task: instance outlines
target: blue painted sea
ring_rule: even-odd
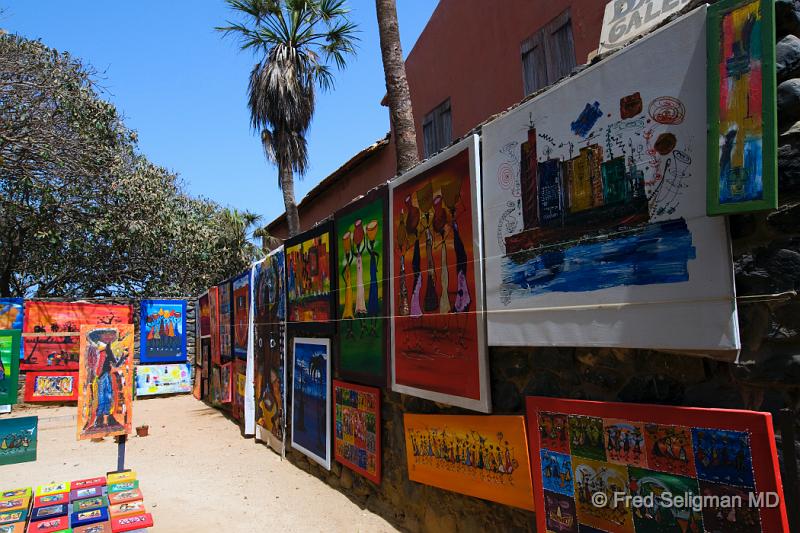
[[[586,292],[621,286],[644,285],[684,282],[689,280],[688,261],[696,258],[696,250],[692,243],[692,236],[684,218],[650,224],[628,236],[545,251],[522,263],[518,263],[508,258],[503,259],[503,287],[512,299],[553,292]]]

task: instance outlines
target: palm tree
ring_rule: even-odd
[[[225,230],[225,246],[231,248],[225,252],[235,261],[235,265],[242,268],[263,255],[261,248],[252,242],[251,236],[256,237],[254,227],[260,225],[261,217],[253,213],[225,207],[220,211],[220,222]]]
[[[400,174],[418,164],[418,153],[412,106],[400,39],[399,28],[397,17],[396,0],[375,0],[379,30],[380,42],[391,121],[394,130],[397,162],[397,173]]]
[[[299,233],[299,217],[295,201],[293,176],[295,172],[302,176],[307,168],[307,145],[305,135],[314,112],[316,87],[327,90],[333,87],[332,63],[340,70],[345,67],[347,56],[355,53],[356,27],[348,18],[344,0],[226,0],[230,7],[245,20],[239,23],[228,22],[228,26],[215,28],[227,35],[238,36],[242,50],[250,49],[262,56],[251,71],[248,89],[251,126],[260,133],[264,152],[268,160],[278,167],[278,182],[283,194],[290,237]]]

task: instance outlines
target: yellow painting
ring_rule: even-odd
[[[409,478],[414,481],[452,491],[528,510],[534,510],[534,503],[524,416],[421,415],[405,414],[404,421]]]

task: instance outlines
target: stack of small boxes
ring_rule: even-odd
[[[53,483],[37,487],[32,501],[31,489],[17,489],[0,493],[0,533],[93,533],[144,532],[153,525],[153,518],[145,509],[134,471],[116,472],[107,476],[68,482]]]

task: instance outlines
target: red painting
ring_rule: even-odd
[[[333,385],[335,431],[334,436],[334,455],[335,459],[352,470],[379,484],[381,480],[381,414],[380,389],[334,380]]]
[[[712,409],[527,397],[527,420],[540,420],[539,429],[529,423],[529,435],[536,507],[536,531],[557,531],[598,530],[629,533],[651,531],[756,531],[788,533],[789,529],[771,417],[769,413],[739,410]],[[667,491],[673,495],[776,494],[779,501],[777,506],[762,505],[750,509],[714,508],[705,503],[701,512],[689,503],[674,499],[673,506],[659,507],[654,514],[647,504],[633,507],[613,502],[619,493],[642,498],[660,498]],[[563,441],[541,434],[542,420],[552,419],[565,416],[569,425],[568,450],[563,449]],[[570,482],[556,487],[551,481],[554,472],[567,474]],[[560,451],[547,449],[554,442]],[[744,496],[744,507],[748,506],[748,497]]]
[[[480,263],[480,238],[477,154],[477,139],[471,136],[391,182],[392,297],[394,390],[440,402],[481,411],[489,411],[484,333],[482,269]]]
[[[212,287],[208,289],[209,303],[209,316],[210,328],[211,350],[211,362],[217,365],[221,364],[219,330],[219,314],[218,291],[217,287]]]
[[[64,402],[77,401],[78,387],[78,372],[39,372],[31,371],[26,374],[26,381],[24,397],[25,402]]]
[[[569,453],[568,428],[568,421],[566,415],[557,413],[539,412],[538,419],[540,439],[543,447],[549,450],[558,452]]]
[[[24,357],[20,363],[20,370],[36,370],[53,371],[78,370],[79,344],[79,332],[82,325],[113,326],[132,323],[132,309],[129,305],[62,302],[26,301],[25,308],[23,334]]]
[[[234,322],[233,333],[233,345],[234,357],[241,359],[247,359],[249,328],[250,296],[250,270],[248,270],[232,280],[233,302],[233,318]]]
[[[205,337],[209,336],[211,332],[210,311],[209,293],[205,293],[198,299],[199,315],[200,336]]]

